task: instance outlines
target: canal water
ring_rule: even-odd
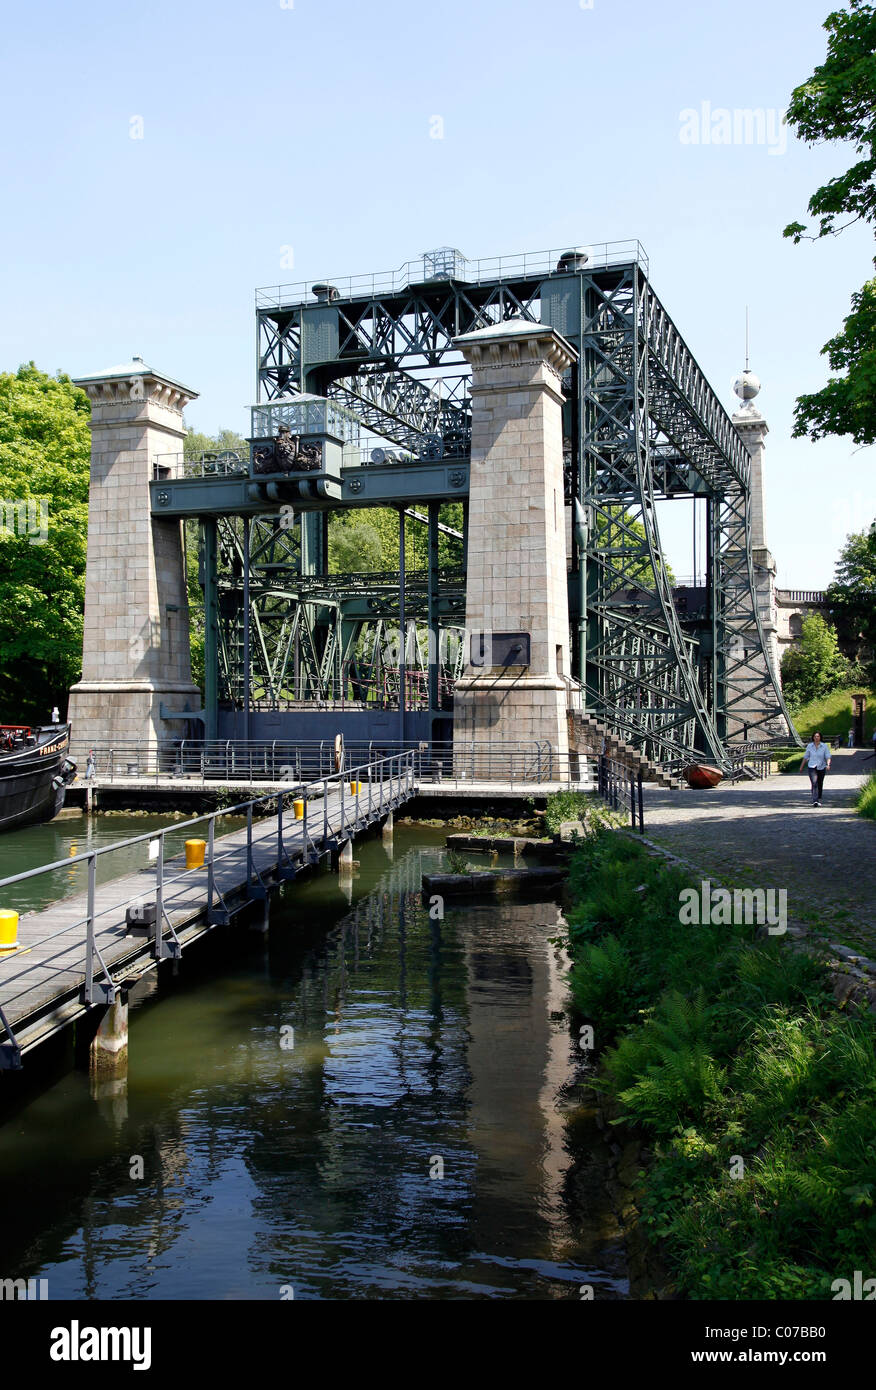
[[[66,810],[50,822],[0,834],[0,879],[49,864],[73,861],[75,856],[169,828],[164,858],[180,852],[187,834],[205,835],[204,826],[173,834],[173,828],[190,822],[192,814],[175,813],[167,814],[108,812],[90,816]],[[87,862],[67,862],[63,867],[4,889],[0,906],[22,912],[39,909],[64,897],[85,891],[87,886]],[[138,843],[98,857],[96,871],[98,883],[130,873],[148,865],[148,844]],[[215,834],[227,833],[245,822],[241,818],[218,817]]]
[[[176,977],[168,968],[131,1010],[128,1079],[95,1092],[86,1072],[70,1071],[0,1117],[0,1206],[3,1212],[3,1277],[45,1277],[50,1299],[571,1299],[628,1297],[622,1242],[603,1187],[608,1157],[591,1111],[582,1108],[575,1085],[580,1066],[567,1019],[563,960],[551,942],[561,916],[554,902],[449,908],[440,920],[420,903],[420,876],[444,863],[442,832],[397,825],[393,852],[375,838],[356,843],[359,868],[347,898],[334,874],[286,886],[272,904],[268,937],[242,927],[217,933],[187,954]],[[114,816],[91,832],[131,833]],[[38,832],[68,837],[69,821]]]

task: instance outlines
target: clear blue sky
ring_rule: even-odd
[[[850,293],[872,273],[873,238],[857,227],[835,241],[793,246],[780,235],[787,221],[803,219],[809,193],[849,162],[848,150],[768,145],[682,143],[680,114],[685,108],[780,109],[825,53],[823,18],[840,0],[769,0],[752,7],[725,0],[592,0],[450,0],[422,6],[399,0],[229,0],[89,0],[79,5],[48,3],[6,8],[0,64],[3,212],[0,227],[0,370],[33,358],[41,368],[85,375],[136,354],[202,393],[188,413],[189,424],[211,433],[224,425],[245,431],[255,391],[253,291],[257,285],[394,268],[431,247],[452,243],[471,257],[638,237],[649,254],[653,284],[724,403],[734,405],[729,383],[742,366],[745,302],[751,311],[751,364],[764,383],[758,403],[767,419],[767,536],[784,586],[817,588],[828,581],[845,532],[865,526],[876,512],[873,453],[838,440],[814,444],[789,439],[794,398],[825,379],[819,349],[848,312]],[[434,115],[444,120],[444,139],[429,138]],[[143,117],[143,139],[129,138],[134,116]],[[292,246],[295,269],[282,269],[283,248]]]

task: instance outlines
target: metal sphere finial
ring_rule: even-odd
[[[759,379],[750,369],[746,368],[741,375],[736,378],[733,383],[733,389],[738,398],[744,401],[749,401],[756,397],[761,389],[761,384]]]

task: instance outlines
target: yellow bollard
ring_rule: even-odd
[[[201,839],[192,839],[185,842],[186,869],[188,870],[203,867],[205,859],[206,842]]]
[[[18,949],[18,927],[19,915],[17,911],[11,910],[0,910],[0,955],[13,952]]]
[[[351,781],[350,786],[351,795],[355,797],[358,793],[360,788],[360,783],[357,781]]]
[[[299,820],[304,818],[304,799],[293,799],[293,808],[294,818]]]

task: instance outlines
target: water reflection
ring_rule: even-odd
[[[584,1203],[570,1195],[569,1172],[581,1146],[600,1142],[582,1124],[565,1090],[576,1062],[563,1011],[562,965],[548,942],[559,917],[556,905],[528,904],[450,909],[442,922],[431,919],[418,898],[421,874],[441,862],[437,835],[398,828],[392,863],[378,839],[356,846],[361,865],[349,907],[334,875],[288,887],[272,907],[269,936],[230,932],[225,947],[215,943],[131,1015],[127,1114],[121,1097],[91,1098],[86,1077],[71,1073],[0,1131],[7,1255],[18,1274],[48,1276],[50,1297],[277,1298],[286,1284],[301,1298],[577,1298],[580,1283],[593,1284],[599,1297],[623,1297],[626,1287],[616,1229],[597,1184]],[[26,1206],[8,1199],[15,1191],[27,1192]]]

